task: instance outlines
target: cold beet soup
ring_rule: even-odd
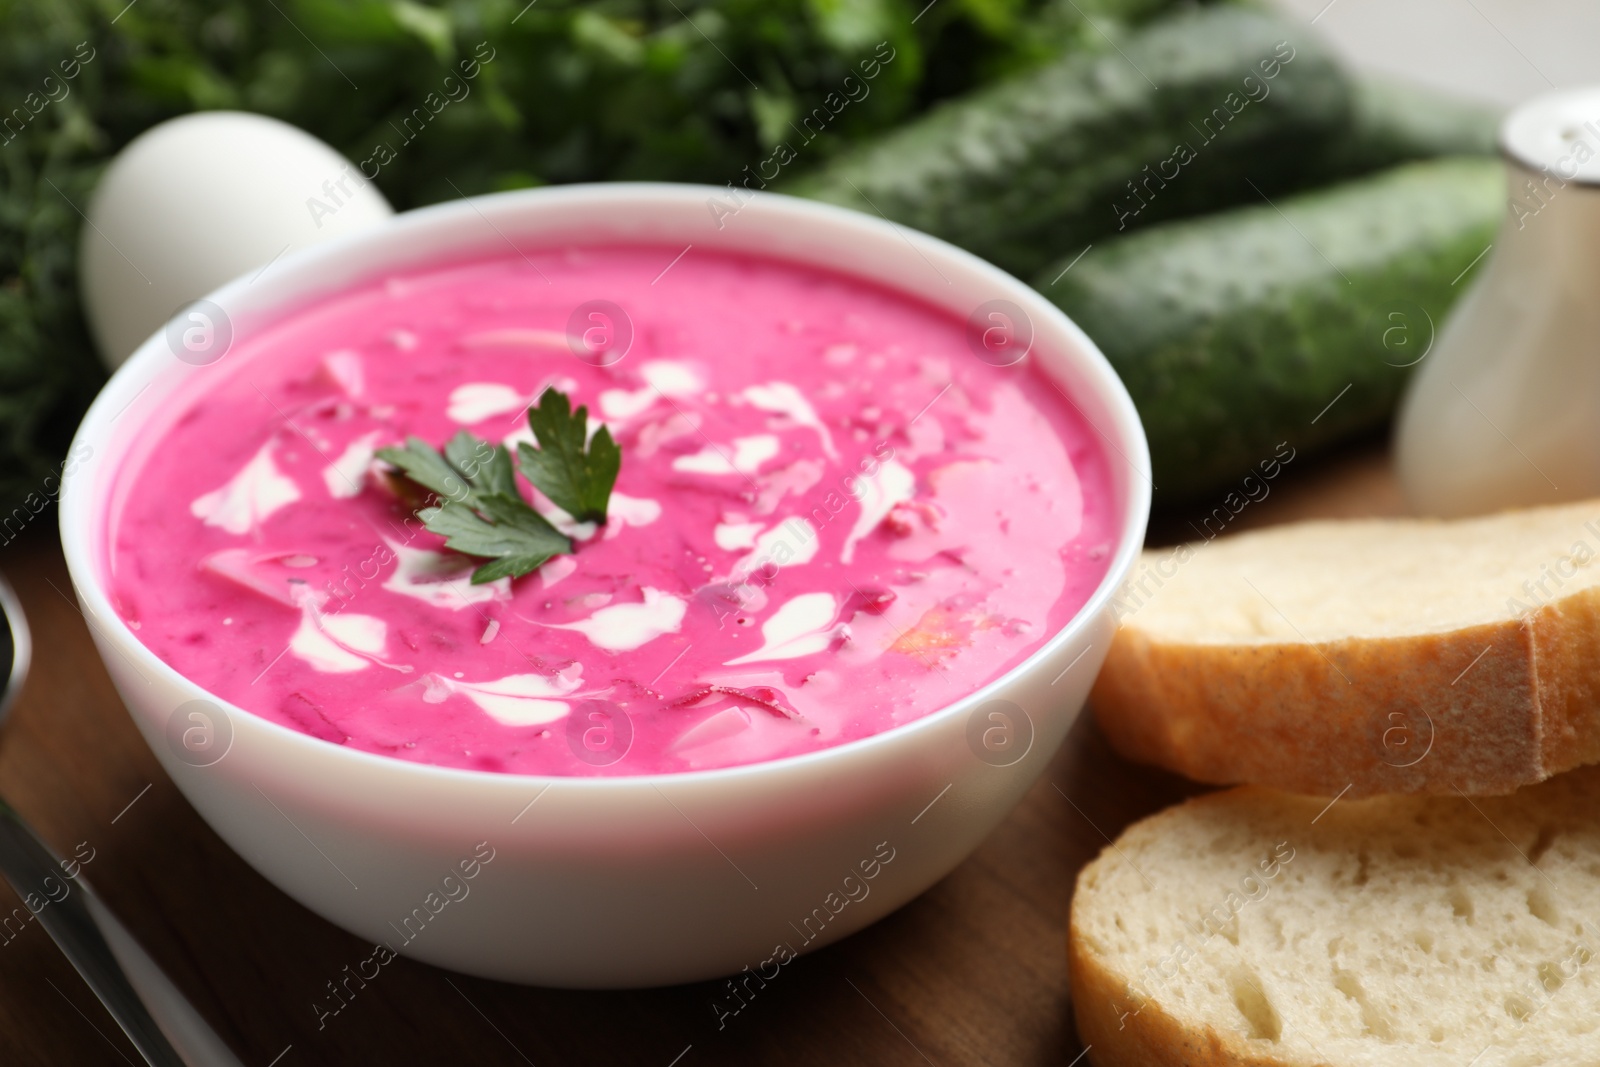
[[[975,356],[964,320],[856,278],[772,260],[692,249],[663,273],[677,248],[572,248],[443,266],[352,288],[253,332],[217,363],[199,370],[119,472],[108,522],[109,584],[120,615],[156,655],[221,699],[326,742],[445,767],[546,775],[623,775],[721,768],[799,754],[873,735],[928,714],[989,683],[1028,657],[1078,611],[1104,576],[1117,533],[1107,459],[1075,406],[1027,360],[1005,367]],[[579,521],[519,473],[513,492],[570,546],[525,575],[471,582],[483,559],[453,551],[417,514],[430,500],[378,453],[416,439],[438,449],[463,429],[510,457],[537,443],[528,412],[551,390],[588,409],[588,434],[605,426],[622,456],[602,521]]]

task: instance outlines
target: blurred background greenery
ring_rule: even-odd
[[[886,41],[895,58],[806,150],[807,166],[969,89],[1037,66],[1066,51],[1104,51],[1130,27],[1173,5],[1169,0],[825,0],[459,0],[436,4],[385,0],[0,0],[0,113],[43,98],[45,81],[87,41],[94,57],[31,121],[6,127],[0,147],[0,504],[9,512],[58,467],[78,418],[104,378],[78,310],[74,269],[80,215],[103,166],[119,148],[155,122],[196,109],[243,109],[279,117],[313,133],[355,160],[365,159],[454,67],[484,41],[494,51],[468,96],[444,109],[420,146],[384,166],[376,182],[397,210],[482,192],[581,180],[636,179],[729,182],[790,134],[792,123]]]
[[[1289,436],[1307,452],[1382,429],[1410,376],[1381,341],[1397,300],[1441,323],[1502,213],[1493,110],[1346,69],[1307,21],[1284,17],[1263,0],[217,0],[0,0],[0,537],[45,507],[77,420],[104,380],[79,309],[74,259],[95,180],[118,149],[158,121],[200,109],[262,112],[311,132],[357,163],[376,159],[378,188],[399,211],[454,197],[565,182],[638,179],[756,185],[763,159],[783,163],[775,189],[873,212],[965,247],[1034,284],[1087,330],[1125,381],[1147,427],[1162,506],[1213,496]],[[1452,156],[1476,156],[1475,164],[1417,163]],[[1306,226],[1327,232],[1310,246]]]

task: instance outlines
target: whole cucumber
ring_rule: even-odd
[[[1324,182],[1374,171],[1412,160],[1454,155],[1498,156],[1498,130],[1503,114],[1500,108],[1456,97],[1421,86],[1375,74],[1362,74],[1354,79],[1351,120],[1346,132],[1326,145],[1314,170]]]
[[[1115,52],[1069,55],[1048,66],[937,107],[905,127],[845,153],[783,188],[786,192],[842,204],[935,234],[1025,277],[1058,253],[1120,229],[1253,198],[1251,183],[1270,194],[1296,183],[1323,144],[1347,127],[1352,99],[1348,79],[1307,27],[1246,8],[1216,7],[1174,13],[1122,38]]]
[[[1490,243],[1505,204],[1503,167],[1496,159],[1457,158],[1411,164],[1293,198],[1147,229],[1137,234],[1096,244],[1076,265],[1067,260],[1041,273],[1034,283],[1096,341],[1121,376],[1140,412],[1150,443],[1158,502],[1167,503],[1213,491],[1242,477],[1284,442],[1303,453],[1381,425],[1390,417],[1412,365],[1424,358],[1436,330]]]

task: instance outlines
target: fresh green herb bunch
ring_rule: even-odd
[[[76,62],[77,45],[96,36],[86,13],[68,4],[0,3],[0,526],[7,541],[50,502],[73,429],[103,378],[78,309],[75,269],[79,213],[99,171],[108,141],[92,116],[104,71],[81,63],[70,80],[58,64]]]
[[[1122,25],[1174,5],[1174,0],[870,0],[482,0],[424,4],[411,0],[140,0],[115,27],[129,57],[130,89],[172,111],[234,107],[271,114],[313,132],[359,162],[385,142],[397,153],[376,181],[398,208],[480,192],[545,183],[635,178],[725,183],[782,141],[832,92],[846,99],[811,149],[818,157],[899,121],[935,100],[1049,58],[1069,47],[1105,47]],[[430,93],[450,101],[406,148],[405,121]],[[464,95],[452,99],[442,82],[464,60],[491,55]],[[892,54],[866,86],[860,63]]]

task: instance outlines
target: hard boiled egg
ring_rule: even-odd
[[[214,111],[182,116],[151,128],[129,143],[106,171],[90,201],[80,243],[79,281],[88,322],[105,364],[113,369],[178,311],[232,278],[261,270],[293,250],[380,224],[394,212],[363,172],[322,141],[287,123],[252,113]]]

